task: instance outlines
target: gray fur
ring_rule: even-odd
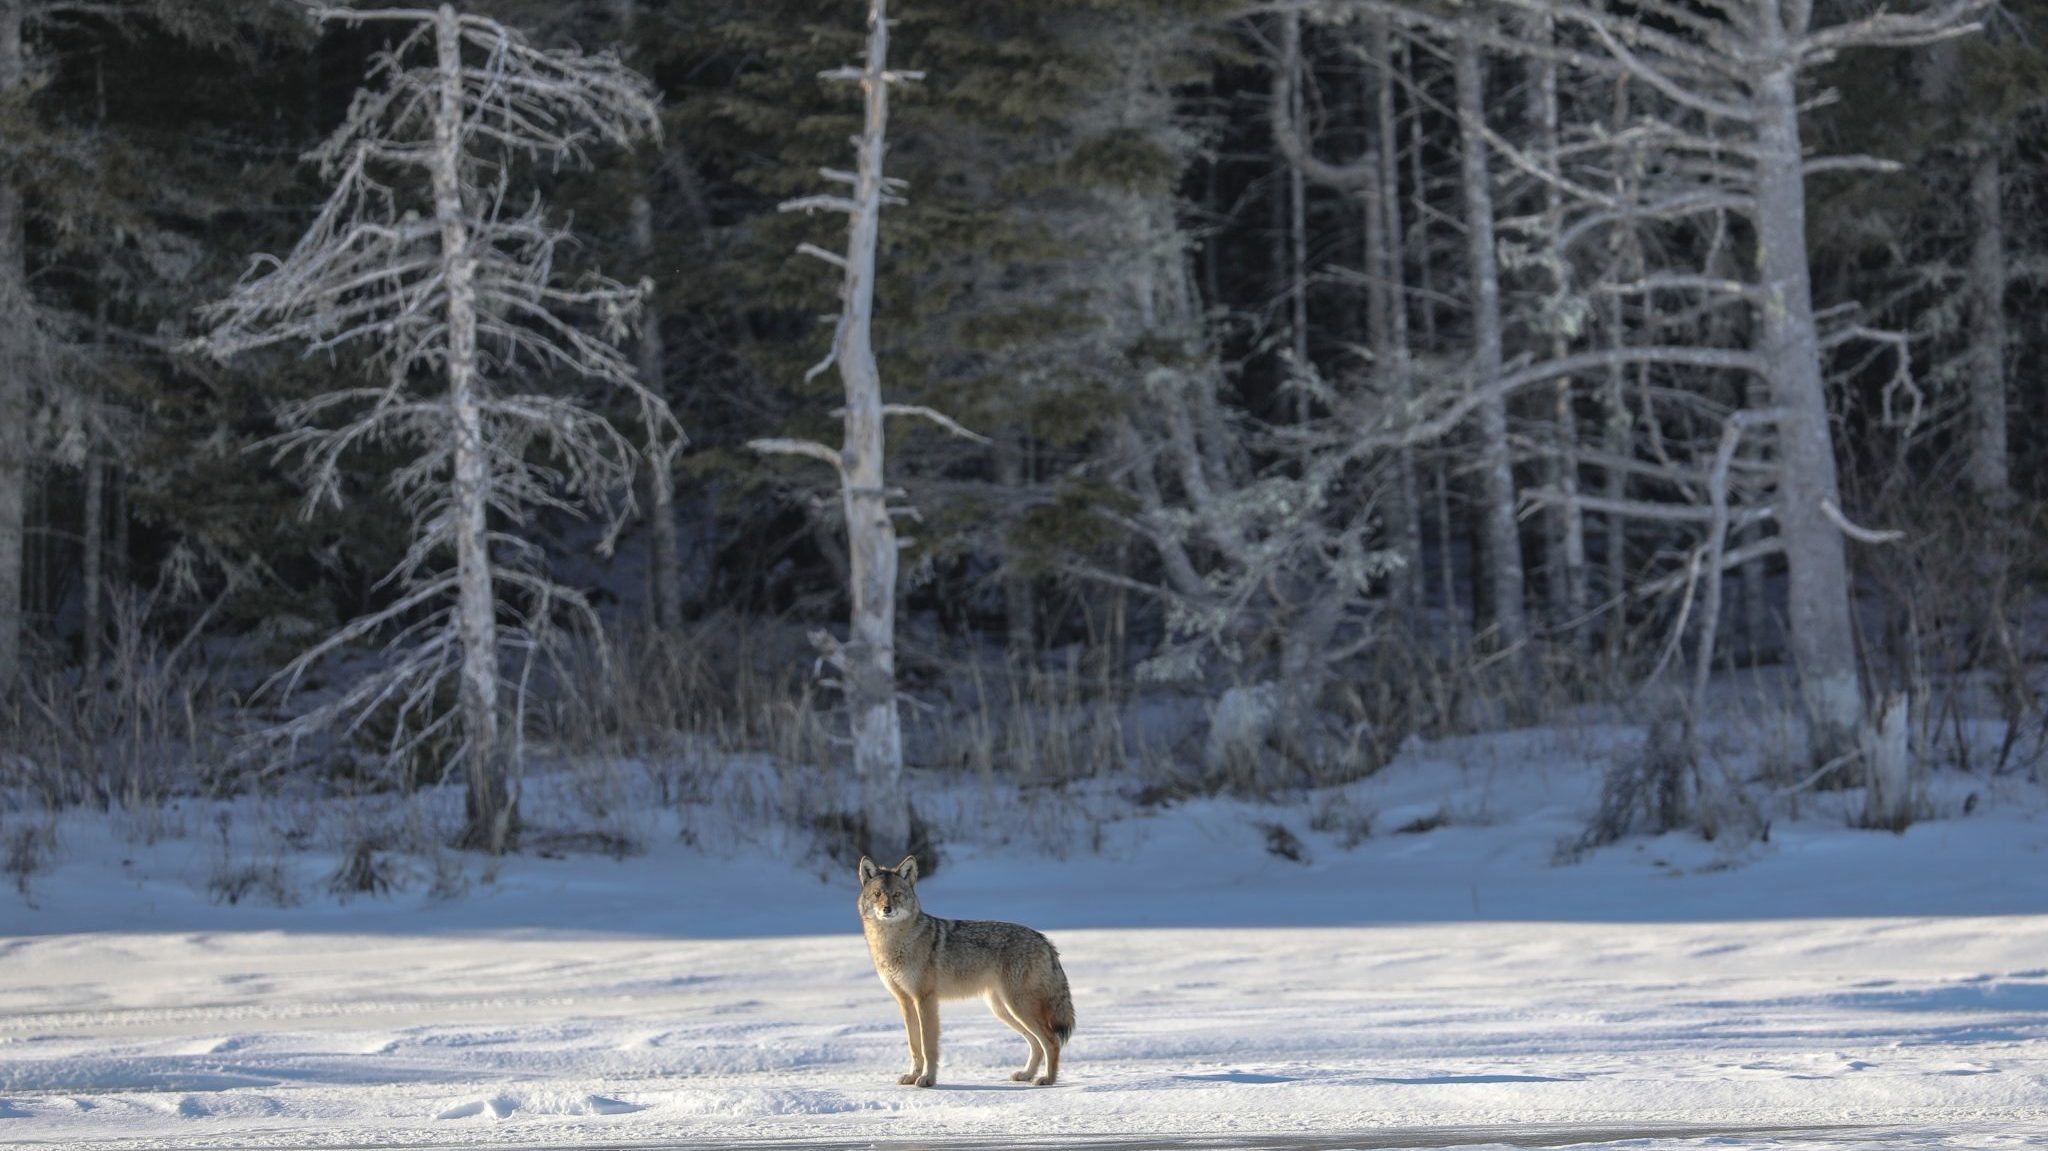
[[[938,1057],[938,1001],[981,996],[998,1019],[1024,1036],[1031,1050],[1028,1067],[1011,1078],[1046,1086],[1057,1079],[1061,1048],[1073,1031],[1075,1017],[1069,986],[1055,948],[1044,935],[1020,925],[998,921],[944,919],[923,913],[915,891],[916,859],[908,857],[895,868],[883,869],[863,857],[858,870],[861,886],[858,908],[877,973],[902,1010],[914,1068],[898,1081],[906,1085],[931,1086],[936,1080]]]

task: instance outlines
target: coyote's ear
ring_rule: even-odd
[[[863,885],[879,873],[880,868],[869,858],[863,855],[858,866],[858,873],[859,881]]]
[[[902,862],[893,870],[906,880],[915,882],[918,875],[918,867],[915,854],[906,856]]]

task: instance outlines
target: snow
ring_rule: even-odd
[[[1618,733],[1470,739],[1409,750],[1392,768],[1343,792],[1279,807],[1210,799],[1106,816],[1057,856],[992,831],[966,839],[920,887],[928,911],[1029,922],[1055,938],[1072,981],[1080,1021],[1055,1088],[1010,1083],[1025,1045],[974,1001],[947,1005],[939,1089],[898,1087],[908,1057],[896,1009],[873,975],[855,919],[852,869],[820,864],[758,830],[680,839],[667,814],[647,816],[649,851],[627,859],[514,857],[487,877],[472,858],[466,896],[437,899],[421,874],[390,898],[335,901],[319,884],[334,859],[287,851],[272,861],[291,905],[209,903],[206,882],[228,850],[199,806],[171,818],[202,831],[146,842],[102,816],[67,819],[56,865],[0,904],[0,1144],[75,1148],[823,1143],[1068,1147],[1111,1136],[1214,1147],[1540,1146],[1613,1142],[1633,1148],[1992,1148],[2048,1142],[2048,839],[2037,787],[1958,776],[1936,782],[1937,818],[1897,835],[1851,829],[1860,793],[1812,797],[1764,843],[1730,848],[1683,835],[1624,842],[1568,867],[1551,858],[1591,808],[1599,758]],[[975,800],[964,788],[949,818],[1022,828],[1033,820],[1020,797]],[[1307,850],[1301,863],[1267,853],[1265,826],[1286,825]],[[1374,833],[1347,850],[1346,813]]]

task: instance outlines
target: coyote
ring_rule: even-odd
[[[917,865],[913,855],[892,869],[881,868],[864,856],[859,863],[860,893],[858,903],[864,931],[878,975],[901,1009],[913,1062],[912,1070],[898,1079],[900,1084],[929,1087],[936,1083],[939,1051],[939,1000],[981,996],[998,1019],[1024,1036],[1031,1049],[1028,1066],[1010,1078],[1043,1086],[1056,1082],[1061,1048],[1076,1023],[1068,983],[1053,945],[1044,935],[1020,925],[1002,922],[943,919],[923,913],[916,894]]]

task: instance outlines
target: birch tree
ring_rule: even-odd
[[[812,441],[766,438],[750,442],[756,452],[802,456],[825,462],[837,472],[848,549],[849,635],[844,642],[821,631],[811,637],[839,678],[849,713],[854,774],[859,787],[869,854],[894,858],[910,849],[910,804],[903,780],[903,744],[896,689],[895,628],[899,541],[887,482],[885,420],[895,415],[928,418],[953,433],[981,439],[933,408],[884,402],[873,338],[876,267],[883,204],[901,202],[902,183],[885,175],[890,86],[922,77],[888,68],[889,20],[887,0],[870,0],[865,64],[824,73],[823,79],[856,83],[863,95],[864,113],[855,171],[823,170],[824,178],[847,187],[847,193],[808,196],[783,203],[783,211],[833,211],[850,217],[845,247],[839,254],[808,243],[798,249],[842,271],[840,311],[828,356],[808,372],[812,378],[836,366],[844,386],[843,441],[838,449]]]
[[[518,823],[516,778],[527,671],[508,684],[502,660],[509,650],[530,666],[558,610],[590,612],[580,594],[547,578],[538,547],[516,532],[544,510],[596,512],[607,522],[606,548],[632,506],[632,482],[642,457],[633,440],[566,391],[521,391],[514,382],[567,376],[626,394],[659,441],[679,429],[618,348],[643,290],[594,276],[564,285],[555,266],[570,236],[549,223],[537,196],[521,211],[509,202],[518,159],[574,163],[594,142],[623,146],[659,133],[654,92],[613,56],[539,50],[507,26],[444,6],[434,10],[317,8],[316,19],[394,28],[399,40],[376,57],[342,127],[310,155],[334,189],[312,224],[286,257],[261,257],[230,296],[206,309],[205,351],[223,359],[280,344],[300,344],[308,354],[358,353],[371,381],[285,407],[276,453],[297,460],[309,489],[308,510],[342,502],[345,459],[373,447],[401,456],[386,485],[415,519],[411,548],[386,580],[396,593],[387,605],[346,625],[302,654],[270,684],[287,698],[314,664],[378,633],[388,634],[385,665],[286,726],[282,734],[301,737],[338,721],[351,733],[381,710],[395,719],[387,754],[403,756],[444,735],[456,738],[468,796],[461,845],[498,854],[510,845]],[[451,711],[437,706],[436,691],[453,679],[457,703]]]
[[[1485,547],[1485,575],[1497,644],[1515,670],[1515,690],[1526,693],[1530,687],[1529,631],[1523,599],[1525,581],[1508,436],[1506,397],[1497,385],[1504,366],[1501,293],[1491,169],[1485,117],[1486,94],[1477,18],[1467,15],[1453,45],[1455,83],[1472,310],[1472,382],[1479,399],[1477,414],[1480,460],[1482,536]]]

